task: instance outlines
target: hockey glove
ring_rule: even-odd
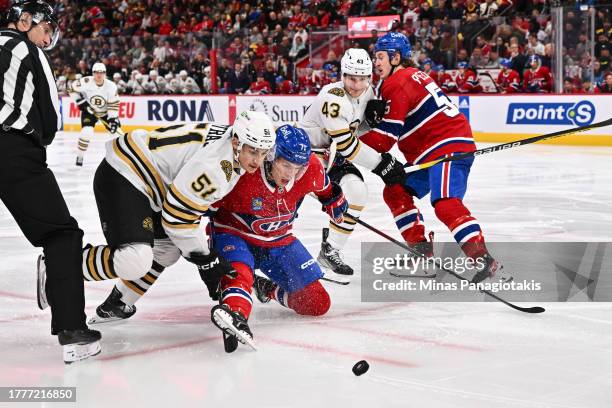
[[[344,218],[343,214],[348,210],[348,203],[340,186],[334,182],[331,182],[332,186],[332,191],[329,198],[317,197],[323,206],[323,211],[327,212],[330,217],[337,223],[339,224],[343,222]]]
[[[367,102],[364,114],[365,119],[368,124],[373,129],[377,124],[381,122],[384,116],[386,110],[387,102],[381,99],[372,99]]]
[[[219,288],[221,280],[225,275],[233,279],[237,277],[237,273],[228,261],[224,258],[213,248],[208,255],[192,252],[186,259],[197,266],[201,278],[206,285],[210,296],[213,300],[219,300],[220,296],[220,288]]]
[[[381,162],[371,171],[380,177],[386,185],[401,184],[403,185],[407,175],[403,166],[394,156],[388,153],[381,153]]]
[[[89,104],[86,99],[81,99],[76,101],[77,106],[82,113],[84,113],[93,114],[93,110]]]
[[[108,118],[107,123],[107,127],[109,131],[111,134],[115,134],[120,126],[121,126],[120,122],[118,118]]]

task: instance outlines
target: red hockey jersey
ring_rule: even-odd
[[[331,186],[328,176],[318,158],[313,154],[310,159],[308,167],[301,177],[293,180],[287,186],[280,188],[272,185],[266,178],[264,167],[252,174],[243,175],[232,191],[222,199],[211,206],[212,211],[217,210],[212,219],[212,227],[216,233],[229,233],[238,235],[246,241],[257,246],[266,247],[282,246],[290,244],[295,238],[292,233],[292,227],[297,214],[297,210],[306,195],[313,192],[320,197],[328,198],[331,193]]]
[[[362,141],[380,152],[387,151],[396,143],[408,162],[412,164],[428,161],[449,153],[475,151],[475,146],[471,130],[467,119],[427,74],[414,68],[405,68],[393,74],[381,84],[381,96],[388,104],[387,112],[381,122],[372,130],[359,138]]]
[[[548,93],[552,91],[553,79],[551,74],[549,68],[545,66],[541,66],[536,70],[529,69],[525,71],[524,76],[524,87],[527,92],[542,93]]]
[[[457,85],[458,92],[463,93],[480,93],[483,89],[479,82],[477,75],[473,71],[469,69],[465,69],[463,76],[459,71],[455,77],[455,81]]]
[[[503,93],[515,93],[520,92],[521,88],[520,83],[520,76],[515,70],[509,69],[504,70],[500,71],[498,76],[497,81],[498,86]]]

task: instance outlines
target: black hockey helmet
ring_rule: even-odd
[[[59,38],[60,31],[58,21],[52,6],[42,0],[18,0],[13,2],[6,16],[4,23],[16,23],[25,11],[32,16],[32,27],[44,21],[48,22],[53,27],[53,32],[50,45],[44,49],[47,51],[51,50],[56,44]]]

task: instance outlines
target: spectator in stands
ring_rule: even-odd
[[[143,85],[147,94],[163,94],[167,93],[167,86],[166,82],[163,78],[159,76],[158,71],[154,70],[150,70],[148,80]]]
[[[294,42],[292,47],[289,53],[289,57],[294,61],[298,59],[307,53],[307,51],[304,44],[301,36],[298,36],[294,37]]]
[[[488,60],[484,57],[483,57],[481,49],[479,47],[475,47],[472,52],[468,65],[473,68],[484,68],[485,65],[487,61]]]
[[[228,77],[228,93],[243,94],[250,86],[251,82],[248,76],[241,63],[239,62],[234,64],[234,70],[229,72]]]
[[[460,20],[463,18],[465,11],[464,7],[460,4],[458,0],[451,0],[451,5],[449,10],[448,11],[448,19],[451,20]]]
[[[526,47],[528,51],[531,51],[531,54],[535,54],[540,56],[544,55],[545,51],[544,45],[539,41],[536,34],[530,34],[528,38],[528,42]]]

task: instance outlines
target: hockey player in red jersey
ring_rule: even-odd
[[[453,77],[447,72],[445,72],[443,66],[439,64],[438,69],[438,77],[436,81],[435,81],[439,86],[445,93],[453,93],[457,92],[457,85]]]
[[[457,64],[458,72],[455,79],[459,93],[468,93],[472,94],[477,93],[481,93],[483,89],[475,72],[468,68],[468,64],[465,62],[460,62]]]
[[[526,92],[535,93],[548,93],[552,92],[553,80],[552,75],[548,67],[542,66],[540,57],[537,55],[531,55],[528,60],[529,69],[525,71],[523,76],[524,82],[524,88]]]
[[[388,104],[383,119],[370,131],[359,139],[379,151],[387,151],[397,144],[409,164],[417,164],[460,153],[476,151],[469,123],[465,117],[428,75],[411,66],[410,58],[411,50],[410,44],[404,34],[392,32],[378,38],[375,47],[375,67],[383,81],[380,87],[381,97]],[[467,256],[473,259],[482,258],[484,266],[473,275],[472,282],[479,282],[498,273],[503,280],[512,280],[503,271],[500,263],[491,256],[486,247],[480,225],[463,203],[463,198],[466,192],[469,173],[474,157],[461,160],[441,163],[430,168],[408,174],[403,184],[386,185],[383,191],[384,200],[391,210],[398,228],[404,239],[423,255],[433,254],[432,244],[426,240],[422,215],[414,203],[414,196],[420,199],[428,194],[437,216],[448,228]],[[366,117],[370,117],[370,110],[366,108]]]
[[[330,181],[321,163],[311,152],[309,137],[304,130],[287,125],[278,128],[274,154],[258,172],[245,176],[232,192],[211,207],[218,210],[212,219],[212,245],[233,267],[237,273],[235,278],[222,279],[220,287],[220,305],[214,307],[211,312],[213,323],[223,331],[226,351],[233,351],[239,342],[253,345],[251,331],[246,322],[252,310],[251,289],[254,285],[258,299],[265,302],[272,299],[302,315],[319,316],[325,314],[330,306],[330,296],[319,281],[323,274],[318,264],[292,232],[293,223],[297,215],[297,210],[306,195],[312,192],[316,195],[326,212],[338,222],[342,222],[343,214],[349,208],[339,185]],[[269,279],[254,275],[255,268],[261,270]]]
[[[515,93],[520,92],[521,88],[520,82],[520,78],[519,74],[515,70],[511,69],[511,60],[506,58],[501,58],[500,63],[501,69],[498,76],[497,81],[498,88],[500,89],[501,93]]]

